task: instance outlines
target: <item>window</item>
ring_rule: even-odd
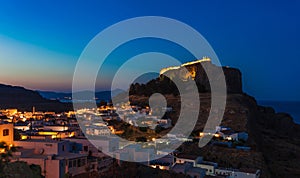
[[[71,168],[72,168],[73,164],[72,160],[69,160],[68,167]]]
[[[77,160],[73,160],[73,167],[77,167]]]
[[[82,165],[81,159],[78,159],[77,162],[77,167],[81,167]]]
[[[3,136],[8,136],[9,134],[9,129],[4,129],[3,132]]]
[[[62,145],[62,151],[65,151],[65,145]]]
[[[84,151],[87,152],[88,152],[88,146],[84,146]]]
[[[85,166],[86,164],[86,160],[85,159],[81,159],[81,166]]]

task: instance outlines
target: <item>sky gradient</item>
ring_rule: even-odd
[[[238,1],[183,1],[177,3],[173,1],[159,1],[154,0],[145,2],[137,1],[63,1],[30,1],[26,2],[18,1],[2,2],[0,8],[0,83],[18,85],[37,90],[71,91],[73,72],[77,61],[83,49],[93,37],[105,28],[122,20],[139,16],[163,16],[176,19],[189,25],[201,33],[213,47],[222,65],[239,68],[243,75],[244,91],[254,96],[258,99],[277,100],[300,100],[300,86],[298,70],[300,57],[300,10],[300,1],[255,1],[244,2]],[[118,56],[124,56],[126,50],[122,50],[111,59],[110,64],[113,69],[122,61]],[[180,57],[183,62],[194,60],[183,52],[177,52],[176,56]],[[152,45],[153,48],[163,47],[173,47],[161,43],[161,45]],[[96,87],[99,90],[108,88],[105,84],[100,84]]]

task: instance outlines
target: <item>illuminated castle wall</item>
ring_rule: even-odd
[[[237,69],[229,67],[222,67],[212,64],[211,59],[207,57],[203,57],[202,59],[185,63],[179,66],[168,67],[166,68],[161,69],[160,74],[160,79],[164,79],[165,75],[166,76],[172,80],[176,78],[184,81],[193,80],[200,84],[204,87],[206,91],[210,91],[210,83],[208,79],[207,74],[208,72],[212,77],[213,75],[214,80],[219,80],[221,74],[218,72],[221,67],[225,76],[225,77],[227,88],[227,92],[230,93],[242,93],[242,81],[241,72]],[[203,69],[204,65],[206,69],[206,70]]]
[[[202,59],[185,63],[179,66],[168,67],[166,68],[161,69],[160,74],[161,77],[165,76],[162,74],[164,74],[170,78],[171,79],[172,79],[179,76],[180,78],[181,79],[185,81],[190,79],[194,80],[196,76],[199,66],[202,63],[206,62],[211,63],[211,59],[207,57],[203,57]]]

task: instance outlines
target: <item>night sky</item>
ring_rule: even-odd
[[[242,71],[243,77],[244,91],[258,99],[273,100],[300,100],[300,81],[298,72],[300,56],[300,1],[239,1],[222,1],[218,0],[202,1],[183,1],[179,2],[171,1],[118,1],[28,1],[13,1],[1,2],[0,7],[0,83],[24,86],[29,89],[71,92],[73,72],[77,61],[83,49],[93,37],[107,27],[125,19],[141,16],[162,16],[176,19],[189,25],[201,33],[214,49],[222,65],[238,68]],[[176,49],[174,45],[151,39],[147,39],[134,45],[142,47],[138,51],[142,52],[143,44],[163,53],[163,49]],[[126,56],[130,56],[130,44],[126,47],[120,48],[119,53],[112,55],[108,65],[116,69]],[[181,50],[175,50],[178,58],[183,62],[194,60],[191,56]],[[99,83],[96,90],[103,90],[109,88],[106,83]]]

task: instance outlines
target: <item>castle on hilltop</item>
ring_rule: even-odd
[[[225,76],[225,77],[227,88],[227,92],[232,93],[242,93],[242,85],[241,72],[237,69],[229,67],[222,67],[212,64],[211,59],[208,57],[204,57],[201,59],[185,63],[179,66],[174,66],[161,69],[160,74],[160,79],[164,79],[166,76],[172,80],[176,78],[181,80],[184,81],[194,80],[205,88],[205,90],[210,91],[210,86],[209,81],[207,76],[207,72],[211,74],[217,81],[218,79],[220,74],[218,74],[217,69],[223,68],[222,69]],[[206,70],[203,69],[204,65],[206,69]]]
[[[168,76],[171,80],[172,79],[176,76],[177,78],[178,76],[184,81],[191,80],[189,79],[195,80],[196,75],[199,67],[200,66],[205,63],[210,63],[211,65],[211,59],[208,57],[205,56],[201,59],[185,63],[179,66],[176,66],[168,67],[161,69],[160,74],[161,77],[164,77],[164,75]]]
[[[179,66],[175,66],[164,68],[160,70],[160,77],[163,74],[165,74],[170,71],[175,70],[177,70],[184,67],[189,71],[187,72],[184,73],[186,74],[182,74],[179,76],[183,76],[183,80],[194,79],[195,79],[196,74],[196,70],[197,64],[199,64],[203,62],[210,62],[211,64],[211,60],[210,58],[205,56],[201,59],[185,63]]]

